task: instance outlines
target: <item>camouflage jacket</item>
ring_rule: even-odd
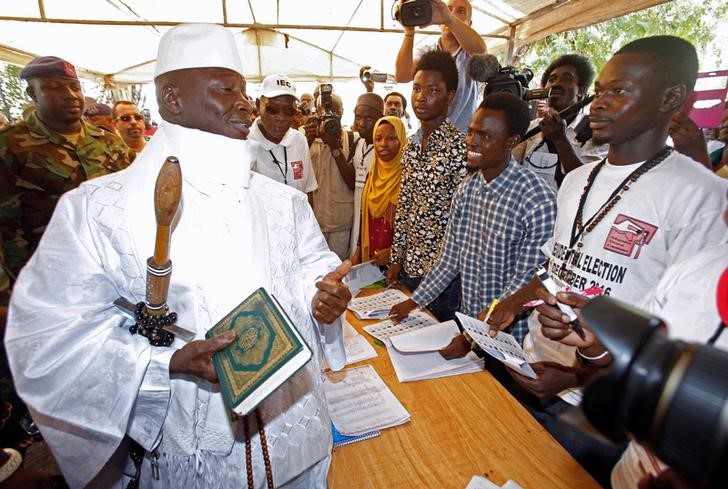
[[[82,121],[82,131],[75,144],[60,134],[49,130],[33,112],[27,119],[0,131],[0,233],[4,258],[2,265],[12,282],[34,251],[61,195],[88,179],[120,170],[128,166],[135,156],[119,136],[92,126]],[[9,296],[7,292],[0,292],[0,305],[6,305]]]

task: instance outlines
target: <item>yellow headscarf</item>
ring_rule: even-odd
[[[397,137],[400,143],[399,153],[389,162],[383,162],[375,152],[367,180],[362,194],[361,241],[361,255],[362,261],[368,261],[370,258],[369,226],[369,215],[375,218],[384,218],[389,222],[393,223],[399,194],[402,169],[401,164],[401,158],[406,145],[406,133],[405,128],[400,118],[395,116],[387,116],[378,120],[374,127],[373,134],[375,135],[381,123],[387,122],[393,126]]]

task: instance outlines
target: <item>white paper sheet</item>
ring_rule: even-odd
[[[370,359],[378,356],[377,352],[367,340],[367,339],[356,331],[356,330],[348,321],[344,320],[343,323],[343,333],[346,356],[346,365]]]
[[[415,353],[401,353],[392,347],[388,347],[388,353],[398,379],[402,383],[407,382],[432,379],[449,376],[482,371],[484,367],[484,360],[471,351],[464,357],[450,360],[446,360],[439,352]]]
[[[353,298],[364,287],[372,284],[380,280],[384,279],[384,275],[378,266],[371,261],[369,261],[353,266],[350,271],[344,279],[344,283],[348,286]]]
[[[390,320],[388,320],[362,327],[364,331],[388,345],[390,344],[389,337],[417,330],[437,324],[439,322],[428,314],[423,311],[413,311],[410,315],[401,322],[397,324]]]
[[[537,376],[531,367],[525,354],[521,347],[512,335],[499,331],[496,337],[489,336],[489,326],[484,322],[474,318],[456,312],[457,317],[464,329],[477,344],[484,351],[503,363],[516,370],[522,374],[536,380]]]
[[[391,307],[398,303],[409,299],[404,293],[397,289],[387,289],[379,293],[351,300],[348,307],[359,319],[369,320],[370,319],[383,319],[388,317]]]
[[[413,353],[436,352],[450,344],[451,341],[461,333],[455,321],[450,320],[442,323],[432,325],[418,329],[395,335],[390,337],[391,344],[400,352],[405,353]]]
[[[340,433],[347,435],[357,435],[376,430],[384,429],[402,424],[410,420],[410,415],[370,365],[366,365],[358,367],[346,369],[336,372],[327,372],[324,382],[324,388],[332,420]]]

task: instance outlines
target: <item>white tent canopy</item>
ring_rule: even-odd
[[[177,23],[210,22],[224,25],[235,33],[244,58],[246,77],[254,82],[271,73],[284,73],[299,81],[331,80],[357,78],[361,65],[370,65],[381,71],[393,73],[396,56],[402,39],[401,26],[391,18],[392,0],[88,0],[2,0],[0,11],[0,60],[23,65],[35,56],[52,55],[61,57],[74,64],[82,75],[101,78],[116,84],[149,82],[152,78],[159,36]],[[511,52],[516,47],[554,33],[589,25],[660,3],[664,0],[506,0],[472,0],[474,28],[483,35],[491,51],[500,50]],[[418,32],[416,43],[429,42],[440,33],[436,28]]]

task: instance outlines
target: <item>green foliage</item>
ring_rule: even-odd
[[[675,0],[601,23],[575,30],[552,35],[531,44],[522,46],[517,50],[515,64],[529,66],[535,73],[534,81],[540,80],[540,76],[551,60],[563,54],[572,53],[582,54],[588,57],[599,71],[615,51],[628,42],[643,37],[653,35],[674,35],[690,41],[695,45],[699,55],[709,55],[722,63],[721,46],[713,41],[718,30],[725,27],[728,20],[728,3],[723,0]]]
[[[24,107],[30,104],[31,100],[25,92],[25,86],[20,80],[19,75],[21,68],[17,66],[8,64],[0,63],[0,112],[11,120],[20,118]]]

